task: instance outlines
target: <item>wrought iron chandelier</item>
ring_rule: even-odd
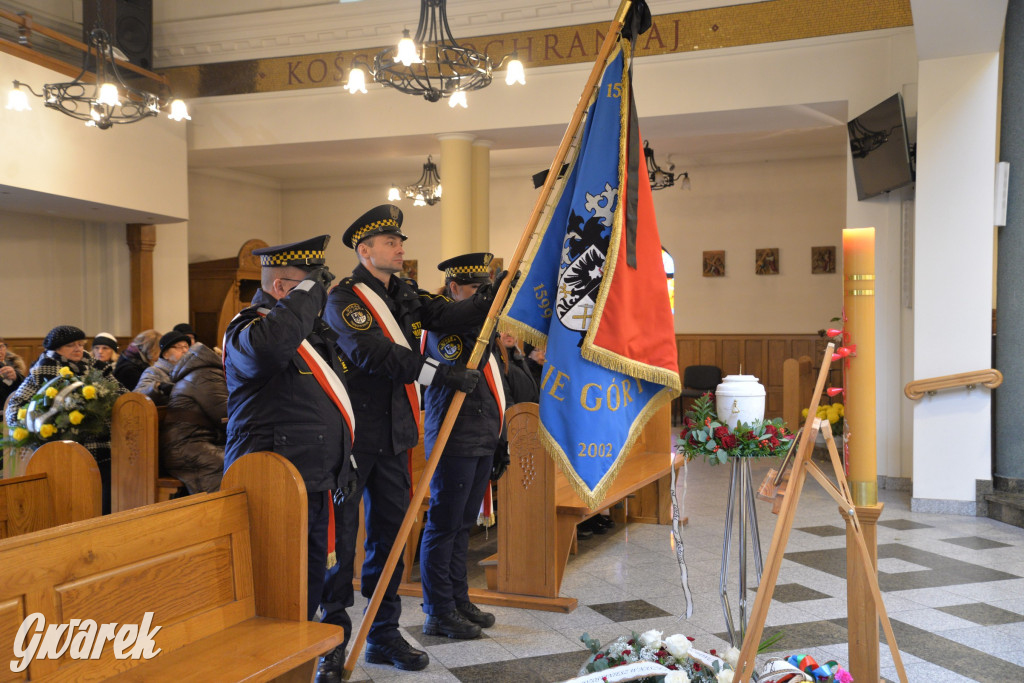
[[[70,82],[43,85],[42,94],[38,93],[28,84],[15,80],[8,95],[7,108],[17,111],[31,110],[28,99],[22,88],[43,99],[45,106],[82,121],[88,126],[106,130],[117,124],[133,123],[152,116],[157,116],[166,104],[169,110],[168,115],[173,121],[191,120],[185,102],[179,99],[162,100],[158,95],[127,84],[115,60],[111,38],[99,19],[101,13],[97,2],[97,23],[88,35],[88,44],[71,43],[83,51],[81,72]]]
[[[525,84],[524,67],[515,54],[506,55],[496,68],[488,54],[459,45],[452,35],[448,23],[446,8],[447,0],[421,0],[419,19],[415,37],[411,38],[408,29],[403,30],[403,37],[395,47],[385,49],[376,55],[372,67],[358,62],[353,64],[346,87],[351,93],[366,92],[366,68],[375,82],[407,94],[420,95],[430,102],[436,102],[445,97],[449,98],[449,106],[467,107],[466,92],[490,86],[493,71],[502,69],[507,63],[506,83],[510,85],[516,83]]]
[[[671,187],[679,180],[681,189],[686,190],[690,189],[690,181],[688,172],[677,174],[673,173],[675,166],[670,160],[668,171],[661,169],[654,159],[654,150],[649,146],[649,142],[645,139],[644,144],[644,152],[651,188],[653,190],[659,190]]]
[[[432,206],[441,200],[442,192],[442,186],[437,166],[432,161],[432,157],[428,156],[427,162],[424,164],[422,174],[417,181],[400,189],[393,184],[388,193],[388,201],[396,201],[401,199],[402,194],[409,198],[414,200],[413,206],[421,206],[428,205]]]

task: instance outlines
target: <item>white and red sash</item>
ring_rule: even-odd
[[[353,290],[377,321],[386,337],[391,341],[407,349],[412,350],[399,324],[382,298],[365,283],[357,283],[353,286]],[[418,430],[420,426],[420,409],[419,392],[416,383],[412,382],[404,385],[406,393],[414,418]]]
[[[331,401],[338,409],[347,425],[352,442],[354,445],[355,422],[354,413],[349,395],[345,386],[334,370],[321,356],[305,338],[296,350],[306,363],[317,382]],[[265,317],[271,309],[261,308],[256,311],[261,317]],[[224,344],[225,350],[228,345]]]

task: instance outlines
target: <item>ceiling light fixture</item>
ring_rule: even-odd
[[[515,54],[506,55],[496,67],[488,54],[459,45],[452,35],[448,23],[445,0],[421,0],[419,19],[415,37],[411,38],[407,28],[396,47],[388,48],[375,55],[372,67],[357,61],[353,64],[346,87],[352,93],[365,91],[367,69],[375,82],[407,94],[420,95],[430,102],[436,102],[445,97],[451,98],[449,105],[467,107],[466,92],[487,87],[492,82],[492,72],[507,66],[506,83],[510,85],[516,83],[525,84],[524,67]]]
[[[669,167],[667,171],[663,170],[656,162],[654,158],[654,152],[646,139],[644,142],[644,154],[651,187],[652,190],[659,190],[672,187],[678,179],[681,190],[687,190],[691,189],[691,183],[688,172],[677,174],[673,173],[675,166],[671,161],[671,155],[669,155]]]
[[[401,193],[414,201],[412,206],[421,206],[428,205],[432,206],[441,200],[442,192],[442,186],[437,166],[432,161],[432,157],[428,156],[427,162],[424,164],[422,174],[417,181],[400,189],[393,184],[388,193],[388,201],[396,201],[400,199]]]
[[[44,100],[44,105],[92,126],[105,130],[116,124],[133,123],[158,114],[166,106],[169,118],[178,121],[191,119],[184,102],[179,99],[162,100],[158,95],[128,84],[115,58],[111,39],[101,22],[100,1],[97,0],[97,23],[88,36],[88,44],[81,43],[56,32],[33,25],[28,17],[3,15],[21,25],[22,42],[27,43],[27,32],[34,31],[78,49],[83,53],[81,70],[72,82],[44,84],[39,94],[28,84],[15,80],[8,95],[7,108],[17,111],[31,110],[29,101],[23,89]],[[168,80],[163,77],[122,61],[123,66],[169,89]]]

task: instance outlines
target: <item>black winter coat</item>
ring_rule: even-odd
[[[163,471],[183,482],[190,493],[218,491],[224,470],[224,449],[226,428],[222,421],[227,415],[227,390],[220,356],[201,343],[195,343],[174,367],[170,379],[173,384],[160,432],[160,464]]]
[[[346,381],[349,386],[358,425],[355,450],[361,453],[401,453],[415,446],[419,438],[416,420],[406,394],[405,385],[417,381],[424,363],[419,347],[422,331],[434,329],[461,332],[479,325],[485,317],[489,304],[474,298],[459,302],[418,289],[415,282],[392,275],[387,287],[360,264],[350,277],[344,279],[331,291],[323,317],[337,335],[339,347],[346,362]],[[357,283],[365,283],[384,301],[399,325],[410,347],[406,348],[390,340],[381,329],[380,324],[367,310],[354,289]]]
[[[306,339],[344,382],[342,364],[335,350],[336,337],[320,318],[319,313],[326,299],[326,292],[321,285],[315,285],[307,292],[301,284],[279,302],[262,290],[257,291],[250,308],[245,309],[229,324],[225,335],[224,362],[228,392],[228,423],[224,470],[246,453],[266,450],[278,453],[292,462],[303,476],[308,493],[332,490],[348,482],[351,436],[341,413],[322,388],[297,350]],[[259,308],[269,309],[265,317],[260,315]]]
[[[135,345],[131,345],[119,357],[113,371],[113,376],[129,391],[134,390],[143,372],[149,367],[149,363],[143,358]]]

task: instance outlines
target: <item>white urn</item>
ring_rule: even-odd
[[[754,375],[727,375],[715,390],[717,416],[720,422],[726,425],[733,430],[739,421],[749,425],[764,418],[766,394],[764,387]]]

